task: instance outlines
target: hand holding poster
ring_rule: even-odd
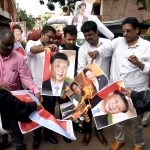
[[[66,92],[67,95],[70,99],[76,108],[72,111],[66,112],[66,116],[68,113],[69,115],[68,119],[70,116],[72,119],[76,119],[83,115],[84,113],[85,119],[89,117],[87,115],[86,113],[89,108],[88,104],[86,107],[85,101],[88,99],[92,99],[97,92],[103,88],[108,84],[108,80],[103,71],[94,63],[87,65],[82,72],[81,72],[75,77],[74,82],[72,82]],[[65,103],[62,108],[61,106],[62,111],[62,115],[65,113],[63,109],[64,109]]]
[[[74,78],[75,56],[75,51],[67,50],[68,51],[62,50],[62,52],[57,52],[56,54],[49,56],[51,57],[46,56],[45,59],[44,73],[43,78],[42,91],[42,95],[57,96],[61,96],[66,88],[73,79]],[[45,78],[47,70],[51,71],[50,72],[50,74],[49,78],[46,78],[48,80],[45,80]],[[50,53],[46,53],[46,55],[50,55]],[[46,59],[47,58],[49,59]]]
[[[30,119],[33,121],[30,123],[23,123],[19,122],[19,126],[22,133],[24,134],[33,130],[41,126],[43,126],[58,133],[71,139],[74,140],[76,139],[74,135],[72,124],[72,121],[70,120],[66,121],[58,120],[51,114],[48,112],[43,108],[43,109],[34,112],[30,115]],[[22,90],[20,91],[12,91],[13,96],[14,95],[21,100],[27,102],[35,101],[38,102],[38,100],[30,91],[26,90]]]
[[[135,108],[133,106],[131,99],[125,96],[122,92],[122,86],[124,89],[124,83],[122,80],[114,83],[103,89],[98,93],[96,94],[92,100],[90,100],[91,107],[93,116],[96,124],[97,129],[99,129],[115,124],[120,122],[137,116]]]

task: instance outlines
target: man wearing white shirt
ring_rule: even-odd
[[[80,72],[85,68],[88,63],[90,63],[93,57],[93,53],[95,56],[95,52],[97,52],[97,48],[98,49],[104,46],[104,44],[109,45],[110,40],[103,38],[99,38],[98,34],[98,30],[97,25],[95,22],[91,21],[87,21],[82,25],[81,30],[83,32],[86,42],[79,48],[78,61],[78,68],[77,72],[79,73]],[[110,57],[105,58],[99,57],[98,56],[95,60],[95,62],[104,72],[109,79],[110,58]],[[102,132],[102,130],[97,131],[96,129],[96,135],[101,143],[105,145],[107,145],[107,141]],[[91,118],[89,123],[84,122],[85,126],[90,126],[92,124],[92,120]],[[91,130],[87,131],[90,135]],[[90,109],[89,112],[90,114]]]
[[[123,37],[119,37],[113,40],[110,45],[100,49],[96,52],[96,57],[100,55],[105,57],[113,55],[112,56],[110,75],[110,82],[114,82],[121,79],[125,81],[125,86],[131,88],[136,91],[146,90],[148,87],[149,78],[150,66],[150,42],[147,41],[143,39],[138,36],[139,32],[139,23],[137,19],[133,17],[128,17],[123,21],[122,25]],[[142,150],[143,148],[144,143],[145,143],[143,135],[143,130],[140,116],[137,117],[132,119],[131,118],[132,124],[133,138],[134,142],[134,146],[133,150]],[[120,123],[116,125],[115,139],[117,140],[111,146],[111,150],[119,150],[122,145],[124,144],[125,140],[124,133],[125,125],[124,123]]]
[[[34,41],[30,40],[28,41],[25,49],[27,53],[27,62],[31,71],[33,78],[34,81],[38,87],[41,92],[42,90],[43,74],[44,68],[44,64],[46,49],[49,48],[53,51],[57,51],[58,49],[58,48],[53,42],[55,39],[56,34],[56,30],[53,27],[49,26],[44,26],[41,32],[41,36],[39,40],[38,41]],[[48,96],[43,96],[43,104],[44,108],[50,112],[50,113],[54,114],[54,107],[52,110],[51,107],[55,105],[54,104],[56,100],[55,99]],[[34,136],[33,149],[35,150],[39,148],[40,144],[42,139],[41,128],[34,130]],[[58,144],[58,140],[54,137],[52,132],[49,130],[45,128],[44,129],[44,139],[54,144]]]

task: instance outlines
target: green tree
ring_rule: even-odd
[[[73,12],[75,4],[76,1],[80,1],[78,0],[47,0],[47,4],[46,4],[48,8],[48,9],[53,10],[55,10],[55,3],[59,3],[60,7],[64,10],[69,12],[68,13],[69,15],[72,11]],[[45,1],[41,0],[39,1],[42,6],[44,3],[44,2]],[[69,10],[66,10],[67,9]]]
[[[35,21],[34,23],[35,18],[31,15],[28,15],[26,11],[27,10],[23,10],[19,8],[17,10],[18,17],[20,22],[21,21],[25,21],[26,22],[26,26],[28,30],[34,29],[33,28],[35,25]]]

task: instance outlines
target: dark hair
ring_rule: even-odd
[[[87,7],[86,6],[86,3],[82,2],[84,3],[79,4],[77,9],[79,9],[83,6]]]
[[[93,71],[89,68],[84,68],[83,73],[86,77],[86,72],[91,71],[91,72]]]
[[[82,24],[81,30],[83,33],[88,32],[92,30],[92,31],[97,32],[97,24],[95,22],[91,21],[87,21],[85,22],[84,22],[83,26]]]
[[[20,25],[19,24],[15,24],[13,27],[13,33],[15,29],[19,29],[21,32],[22,34],[23,31]]]
[[[74,85],[79,86],[76,82],[72,82],[70,85],[70,89],[73,91],[74,91],[73,86]]]
[[[0,36],[0,40],[1,40],[5,37],[4,36],[8,35],[10,38],[15,38],[13,33],[8,29],[5,29],[1,30]]]
[[[51,26],[45,25],[42,30],[41,32],[41,36],[49,32],[50,31],[54,32],[55,34],[56,32],[56,30]]]
[[[67,25],[67,26],[63,28],[64,35],[65,37],[67,33],[72,35],[76,35],[77,37],[77,30],[75,25]]]
[[[127,18],[122,22],[122,26],[126,24],[131,24],[135,30],[137,27],[140,27],[139,20],[138,22],[137,18],[133,17],[129,17]]]
[[[68,67],[70,63],[67,55],[63,53],[59,52],[58,52],[52,56],[50,60],[50,64],[53,64],[56,59],[60,59],[65,60],[68,62]]]
[[[124,94],[117,90],[115,90],[114,93],[115,94],[120,96],[126,106],[126,109],[122,112],[125,113],[128,111],[129,107],[128,101],[127,100]]]

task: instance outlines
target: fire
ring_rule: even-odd
[[[93,97],[93,86],[91,85],[87,85],[89,86],[84,86],[83,89],[84,93],[85,91],[84,97],[83,95],[76,109],[76,114],[75,112],[72,116],[73,120],[77,119],[79,116],[84,115],[86,123],[87,122],[91,121],[90,120],[87,113],[89,108],[90,108],[90,107],[89,103],[87,106],[85,103],[86,100],[88,99],[92,99]]]

